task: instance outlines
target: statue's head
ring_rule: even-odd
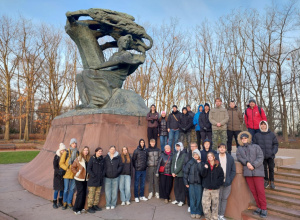
[[[119,50],[125,50],[129,49],[130,46],[132,41],[132,37],[129,33],[128,35],[123,36],[119,38],[117,43]]]

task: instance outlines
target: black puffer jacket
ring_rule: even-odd
[[[129,154],[130,160],[130,162],[127,162],[127,158],[125,157],[124,156],[125,161],[124,162],[122,161],[123,167],[123,169],[121,175],[130,175],[131,177],[132,171],[132,159],[130,155]],[[122,159],[122,158],[121,156],[121,161]]]
[[[167,124],[166,118],[164,118],[162,117],[159,123],[159,135],[162,136],[166,136],[168,135]]]
[[[164,151],[161,155],[161,157],[159,159],[156,173],[158,174],[159,172],[159,167],[161,166],[165,166],[164,170],[164,174],[166,174],[171,175],[171,171],[172,159],[173,155],[171,152],[170,155],[167,155]]]
[[[118,152],[115,152],[115,153],[112,159],[110,156],[110,154],[108,154],[105,158],[105,177],[110,178],[114,178],[118,177],[121,173],[123,169],[123,166],[121,158]]]
[[[183,114],[183,112],[180,116],[180,120],[179,127],[180,131],[186,133],[190,131],[191,131],[191,130],[193,126],[193,118],[187,113],[188,114]]]
[[[201,172],[203,172],[204,166],[203,162],[196,163],[198,162],[193,158],[188,161],[189,162],[185,165],[184,172],[184,176],[183,180],[185,185],[193,184],[197,183],[200,184],[202,183],[202,179]]]
[[[147,168],[147,155],[146,146],[145,146],[142,148],[140,144],[139,145],[135,151],[134,152],[132,157],[133,167],[134,167],[136,171],[145,171]],[[141,143],[141,141],[145,141],[142,139],[138,142]]]
[[[89,174],[89,179],[87,185],[93,187],[98,187],[103,185],[103,179],[105,175],[105,165],[104,161],[106,160],[104,158],[101,154],[101,156],[97,158],[96,155],[93,155],[88,162],[87,171]]]
[[[161,150],[159,148],[155,147],[153,147],[149,146],[147,149],[147,166],[150,167],[157,166],[159,157],[161,156]]]
[[[204,188],[209,189],[218,189],[223,185],[224,179],[224,173],[219,161],[215,160],[215,163],[212,171],[209,162],[204,163],[208,165],[208,168],[203,167],[205,168],[202,171],[201,176],[202,174],[203,178],[202,184]]]
[[[201,131],[212,131],[212,127],[210,122],[209,119],[209,110],[207,113],[204,111],[200,114],[199,119],[200,132]],[[208,130],[203,129],[205,128]]]
[[[181,113],[179,111],[173,112],[173,110],[171,114],[169,114],[167,124],[167,128],[170,129],[175,129],[173,130],[179,129],[180,121],[180,117]]]
[[[62,175],[60,175],[59,170],[59,165],[60,157],[57,155],[54,156],[53,164],[54,172],[53,185],[53,189],[56,190],[63,191],[64,189],[64,180]]]

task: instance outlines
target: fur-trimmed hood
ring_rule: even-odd
[[[240,138],[242,134],[247,134],[249,136],[248,141],[249,144],[251,144],[252,140],[252,135],[247,131],[244,131],[240,132],[237,139],[238,139],[238,142],[240,146],[243,146],[244,145],[241,140],[241,138]]]

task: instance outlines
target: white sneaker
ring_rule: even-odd
[[[128,201],[126,201],[126,205],[130,205],[131,203]]]
[[[158,200],[159,198],[159,193],[157,192],[156,191],[155,196]]]
[[[111,209],[115,209],[115,206],[111,206]]]
[[[226,218],[222,215],[220,215],[219,218],[219,220],[226,220]]]
[[[108,206],[105,208],[108,210],[111,208]]]
[[[150,192],[148,198],[150,200],[152,198],[153,194],[154,193]]]
[[[140,200],[146,201],[149,200],[145,197],[140,197]]]
[[[190,212],[190,207],[188,207],[188,212]]]
[[[139,198],[135,198],[135,202],[139,203]]]
[[[178,205],[179,206],[183,206],[184,203],[183,202],[179,202]]]
[[[73,213],[76,215],[80,215],[82,213],[79,211]]]
[[[83,210],[82,208],[81,213],[87,213],[87,212],[84,208]]]
[[[177,202],[176,200],[171,203],[173,204],[178,204],[178,200]]]
[[[125,204],[125,202],[122,202],[121,205],[124,206]]]

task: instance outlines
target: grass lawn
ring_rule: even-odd
[[[0,152],[0,164],[5,164],[20,163],[24,163],[29,162],[34,158],[37,156],[40,151],[18,151],[14,152]]]

